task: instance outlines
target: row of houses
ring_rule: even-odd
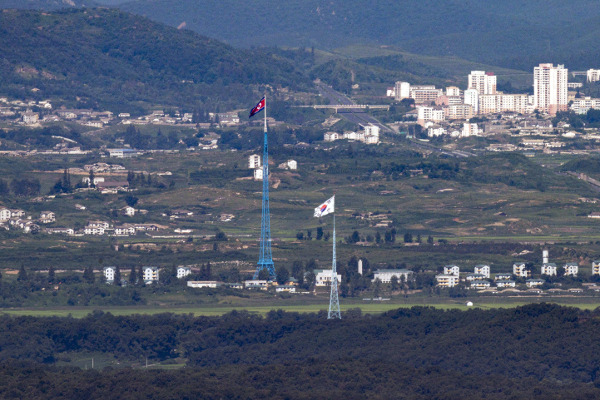
[[[142,232],[147,232],[158,231],[160,227],[154,224],[136,223],[129,223],[113,226],[109,222],[103,221],[89,221],[87,225],[81,230],[77,231],[73,228],[67,227],[57,227],[47,228],[43,231],[49,234],[81,235],[101,236],[105,235],[122,236],[130,236]]]
[[[515,287],[516,283],[512,278],[532,278],[532,272],[525,263],[513,263],[513,273],[499,273],[494,275],[494,282],[497,287]],[[490,277],[491,279],[490,265],[481,264],[474,267],[474,272],[466,275],[464,281],[470,283],[470,287],[475,288],[485,288],[491,286]],[[460,282],[460,268],[456,265],[447,265],[443,267],[443,273],[436,275],[436,279],[438,287],[452,287],[457,286]],[[541,275],[546,276],[557,276],[558,272],[558,267],[555,263],[543,262],[541,269]],[[579,272],[579,266],[577,263],[569,262],[563,265],[564,276],[569,276],[576,277]],[[528,279],[526,282],[528,287],[534,287],[543,285],[546,281],[543,279]],[[592,263],[592,275],[596,275],[600,276],[600,259]]]
[[[24,210],[18,209],[1,208],[0,211],[0,227],[8,230],[12,228],[18,229],[22,229],[25,233],[36,232],[40,230],[39,224],[46,224],[55,222],[56,216],[54,212],[48,211],[42,211],[38,219],[33,219],[32,216],[27,216]]]
[[[145,284],[151,284],[159,281],[160,276],[158,267],[150,266],[145,266],[141,268],[143,274],[142,279]],[[114,283],[117,270],[117,266],[108,266],[103,268],[103,275],[107,283]],[[177,279],[182,279],[191,274],[191,268],[183,266],[178,266],[176,270],[176,275]]]

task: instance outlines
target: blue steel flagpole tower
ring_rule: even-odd
[[[264,114],[264,141],[263,164],[262,170],[263,174],[262,210],[261,227],[260,252],[256,270],[253,278],[258,280],[259,272],[263,269],[267,269],[269,275],[269,279],[274,280],[276,279],[276,275],[272,258],[271,243],[270,217],[269,198],[269,178],[268,155],[267,128],[267,118],[266,95],[265,93]]]
[[[338,291],[338,286],[336,266],[336,241],[335,218],[335,211],[333,214],[333,246],[332,269],[332,275],[330,297],[330,301],[328,313],[328,319],[336,318],[341,319],[341,315],[339,302]]]

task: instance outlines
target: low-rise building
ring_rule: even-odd
[[[108,266],[103,268],[103,274],[106,281],[106,282],[110,283],[114,282],[115,279],[116,267],[112,266]]]
[[[315,286],[330,286],[332,282],[333,277],[333,273],[332,269],[319,269],[313,271],[315,278]],[[341,274],[337,274],[337,279],[338,285],[341,281]]]
[[[150,284],[154,282],[158,282],[159,280],[159,269],[156,267],[147,266],[143,267],[143,279],[146,284]]]
[[[447,265],[443,267],[443,274],[448,275],[452,275],[459,276],[460,270],[458,266],[456,265]]]
[[[537,286],[541,286],[546,282],[542,279],[529,279],[526,281],[526,285],[528,288],[539,287]]]
[[[294,293],[296,292],[296,287],[291,285],[280,285],[275,288],[275,291],[279,293],[281,292]]]
[[[217,288],[223,285],[223,283],[218,281],[187,281],[187,286],[191,288]]]
[[[516,263],[514,264],[513,265],[513,274],[518,277],[530,277],[531,275],[531,271],[527,268],[525,263]]]
[[[491,284],[488,280],[476,280],[471,282],[469,287],[475,289],[485,289],[490,288]]]
[[[178,279],[181,279],[191,274],[191,268],[183,266],[178,266],[176,271],[176,275]]]
[[[577,276],[578,274],[578,264],[576,263],[566,263],[563,267],[565,272],[564,275],[567,276]]]
[[[440,275],[436,275],[437,286],[442,287],[449,288],[454,287],[459,284],[459,277],[458,275],[450,274],[438,274]]]
[[[499,288],[513,287],[512,288],[516,287],[516,282],[513,280],[498,280],[496,282],[496,286]]]
[[[555,276],[557,275],[557,267],[555,263],[544,263],[541,268],[541,273],[542,275]]]
[[[404,280],[405,282],[412,278],[413,272],[409,270],[405,269],[383,269],[377,270],[374,274],[373,283],[377,280],[381,281],[383,283],[390,283],[394,276],[399,281]]]
[[[594,260],[592,264],[592,275],[600,275],[600,260]]]
[[[252,289],[267,290],[268,288],[268,281],[266,280],[261,280],[251,279],[253,280],[248,280],[244,281],[244,287],[247,289]]]
[[[256,154],[253,154],[249,156],[248,161],[248,168],[251,169],[256,169],[261,167],[261,156]]]
[[[50,211],[42,211],[40,214],[39,222],[44,223],[44,224],[51,223],[56,221],[55,214],[54,212]]]
[[[474,267],[474,273],[476,274],[480,274],[485,276],[485,278],[490,278],[490,265],[480,264]]]
[[[470,281],[468,282],[479,280],[483,280],[487,277],[485,275],[481,274],[474,273],[472,274],[468,274],[466,277],[466,281]]]
[[[500,274],[496,274],[494,278],[495,281],[504,280],[509,280],[512,278],[512,274],[508,273],[498,273]]]

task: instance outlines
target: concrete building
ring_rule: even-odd
[[[406,82],[397,81],[395,84],[394,94],[395,96],[395,100],[399,101],[403,99],[411,97],[410,96],[410,90],[411,88],[410,83]]]
[[[410,98],[414,99],[416,104],[430,104],[436,100],[439,97],[443,95],[443,89],[437,89],[432,85],[423,85],[421,86],[412,86],[410,89]]]
[[[267,290],[268,288],[268,281],[266,280],[256,280],[252,279],[254,280],[248,280],[244,281],[244,287],[247,289],[254,289]]]
[[[475,136],[479,136],[479,132],[478,125],[475,123],[463,123],[463,127],[461,136],[464,137]]]
[[[592,264],[592,275],[600,275],[600,260],[594,260]]]
[[[473,112],[473,114],[478,114],[479,112],[479,92],[475,89],[468,89],[464,91],[464,104],[469,105],[471,105]]]
[[[262,181],[263,179],[263,170],[262,168],[258,168],[254,170],[253,177],[254,175],[254,180],[258,181]]]
[[[313,271],[315,275],[315,285],[318,286],[330,286],[332,281],[333,273],[332,269],[318,269],[320,270],[315,270]],[[341,282],[341,274],[337,274],[337,283]]]
[[[446,275],[452,275],[459,276],[460,270],[458,266],[456,265],[447,265],[443,267],[443,273]]]
[[[468,76],[468,89],[473,89],[477,90],[480,95],[496,94],[497,79],[493,72],[477,71],[472,71]]]
[[[583,98],[575,99],[574,98],[571,108],[575,113],[580,114],[585,114],[591,109],[600,109],[600,99],[588,97]]]
[[[450,86],[446,88],[446,96],[451,97],[456,96],[460,97],[461,93],[461,91],[458,87],[454,86]]]
[[[159,280],[159,269],[156,267],[145,266],[147,267],[143,267],[143,281],[147,284],[160,281]]]
[[[518,277],[529,277],[531,276],[531,272],[530,270],[526,268],[526,264],[524,263],[516,263],[514,264],[513,265],[513,274]]]
[[[499,273],[495,275],[494,280],[496,281],[509,280],[512,278],[512,274],[508,273]]]
[[[577,276],[578,274],[578,264],[576,263],[566,263],[563,267],[565,272],[565,276]]]
[[[217,288],[223,285],[223,283],[218,281],[187,281],[187,286],[191,288]]]
[[[177,279],[180,279],[185,277],[191,274],[191,268],[183,266],[178,266],[176,270],[176,275]]]
[[[514,288],[516,286],[516,282],[513,280],[497,280],[496,282],[496,286],[499,288],[503,288],[510,287]]]
[[[556,67],[550,63],[541,63],[538,67],[534,67],[534,108],[541,111],[554,115],[559,111],[567,111],[568,99],[568,69],[564,68],[564,65],[557,65]]]
[[[543,263],[542,267],[541,268],[541,273],[542,275],[555,276],[557,275],[557,267],[555,263]]]
[[[600,81],[600,69],[590,69],[588,70],[587,71],[587,81],[589,82],[593,82]]]
[[[486,276],[484,277],[490,279],[490,267],[487,265],[481,264],[474,266],[474,273],[476,274],[480,274]]]
[[[444,108],[445,116],[447,120],[454,120],[458,119],[463,120],[467,120],[474,117],[473,107],[468,104],[464,104],[452,104]]]
[[[103,268],[103,274],[106,281],[106,282],[110,283],[114,282],[115,277],[116,267],[112,266],[108,266]]]
[[[420,125],[424,126],[428,122],[440,122],[445,120],[445,114],[444,110],[440,107],[426,106],[421,106],[417,107],[418,114],[417,121]]]
[[[486,289],[490,287],[491,285],[491,283],[489,281],[485,280],[473,280],[475,281],[471,281],[469,288],[476,289]]]
[[[259,155],[253,154],[249,156],[248,161],[248,168],[251,169],[256,169],[261,167],[261,156]]]
[[[332,142],[336,140],[340,139],[340,134],[336,132],[326,132],[324,135],[324,141],[327,142]]]
[[[440,275],[436,275],[437,286],[439,287],[443,287],[448,288],[455,287],[459,282],[459,277],[458,275],[448,274],[438,274]]]
[[[525,114],[533,111],[533,107],[529,102],[529,96],[526,94],[509,94],[497,93],[490,95],[479,95],[479,103],[478,110],[480,114],[498,113],[507,112],[512,112]]]
[[[409,270],[405,269],[381,269],[383,270],[378,270],[374,273],[374,277],[372,281],[374,283],[377,279],[383,283],[390,283],[394,276],[398,281],[402,280],[407,281],[412,278],[413,272]]]
[[[546,282],[542,279],[529,279],[526,281],[526,285],[528,288],[532,288],[536,287],[541,286]]]

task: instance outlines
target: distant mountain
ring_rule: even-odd
[[[312,85],[307,75],[296,67],[293,62],[280,55],[264,50],[240,50],[188,30],[180,30],[114,9],[98,8],[51,12],[4,10],[0,15],[0,94],[23,98],[38,97],[42,98],[61,97],[74,104],[90,107],[97,106],[117,111],[127,108],[134,111],[153,103],[186,108],[203,107],[214,110],[220,107],[236,107],[256,102],[258,85],[267,85],[306,89]]]
[[[188,29],[220,39],[237,46],[314,46],[321,49],[331,49],[354,44],[393,45],[409,52],[441,56],[454,56],[470,60],[513,68],[529,70],[538,62],[551,62],[566,63],[571,69],[600,66],[600,54],[597,50],[597,39],[600,35],[600,7],[597,0],[512,0],[492,1],[470,0],[384,0],[367,3],[361,0],[259,0],[248,2],[233,0],[136,0],[119,5],[123,9],[175,26],[185,25]]]
[[[0,9],[26,9],[49,10],[55,10],[67,8],[71,8],[94,7],[100,5],[93,0],[0,0]]]

